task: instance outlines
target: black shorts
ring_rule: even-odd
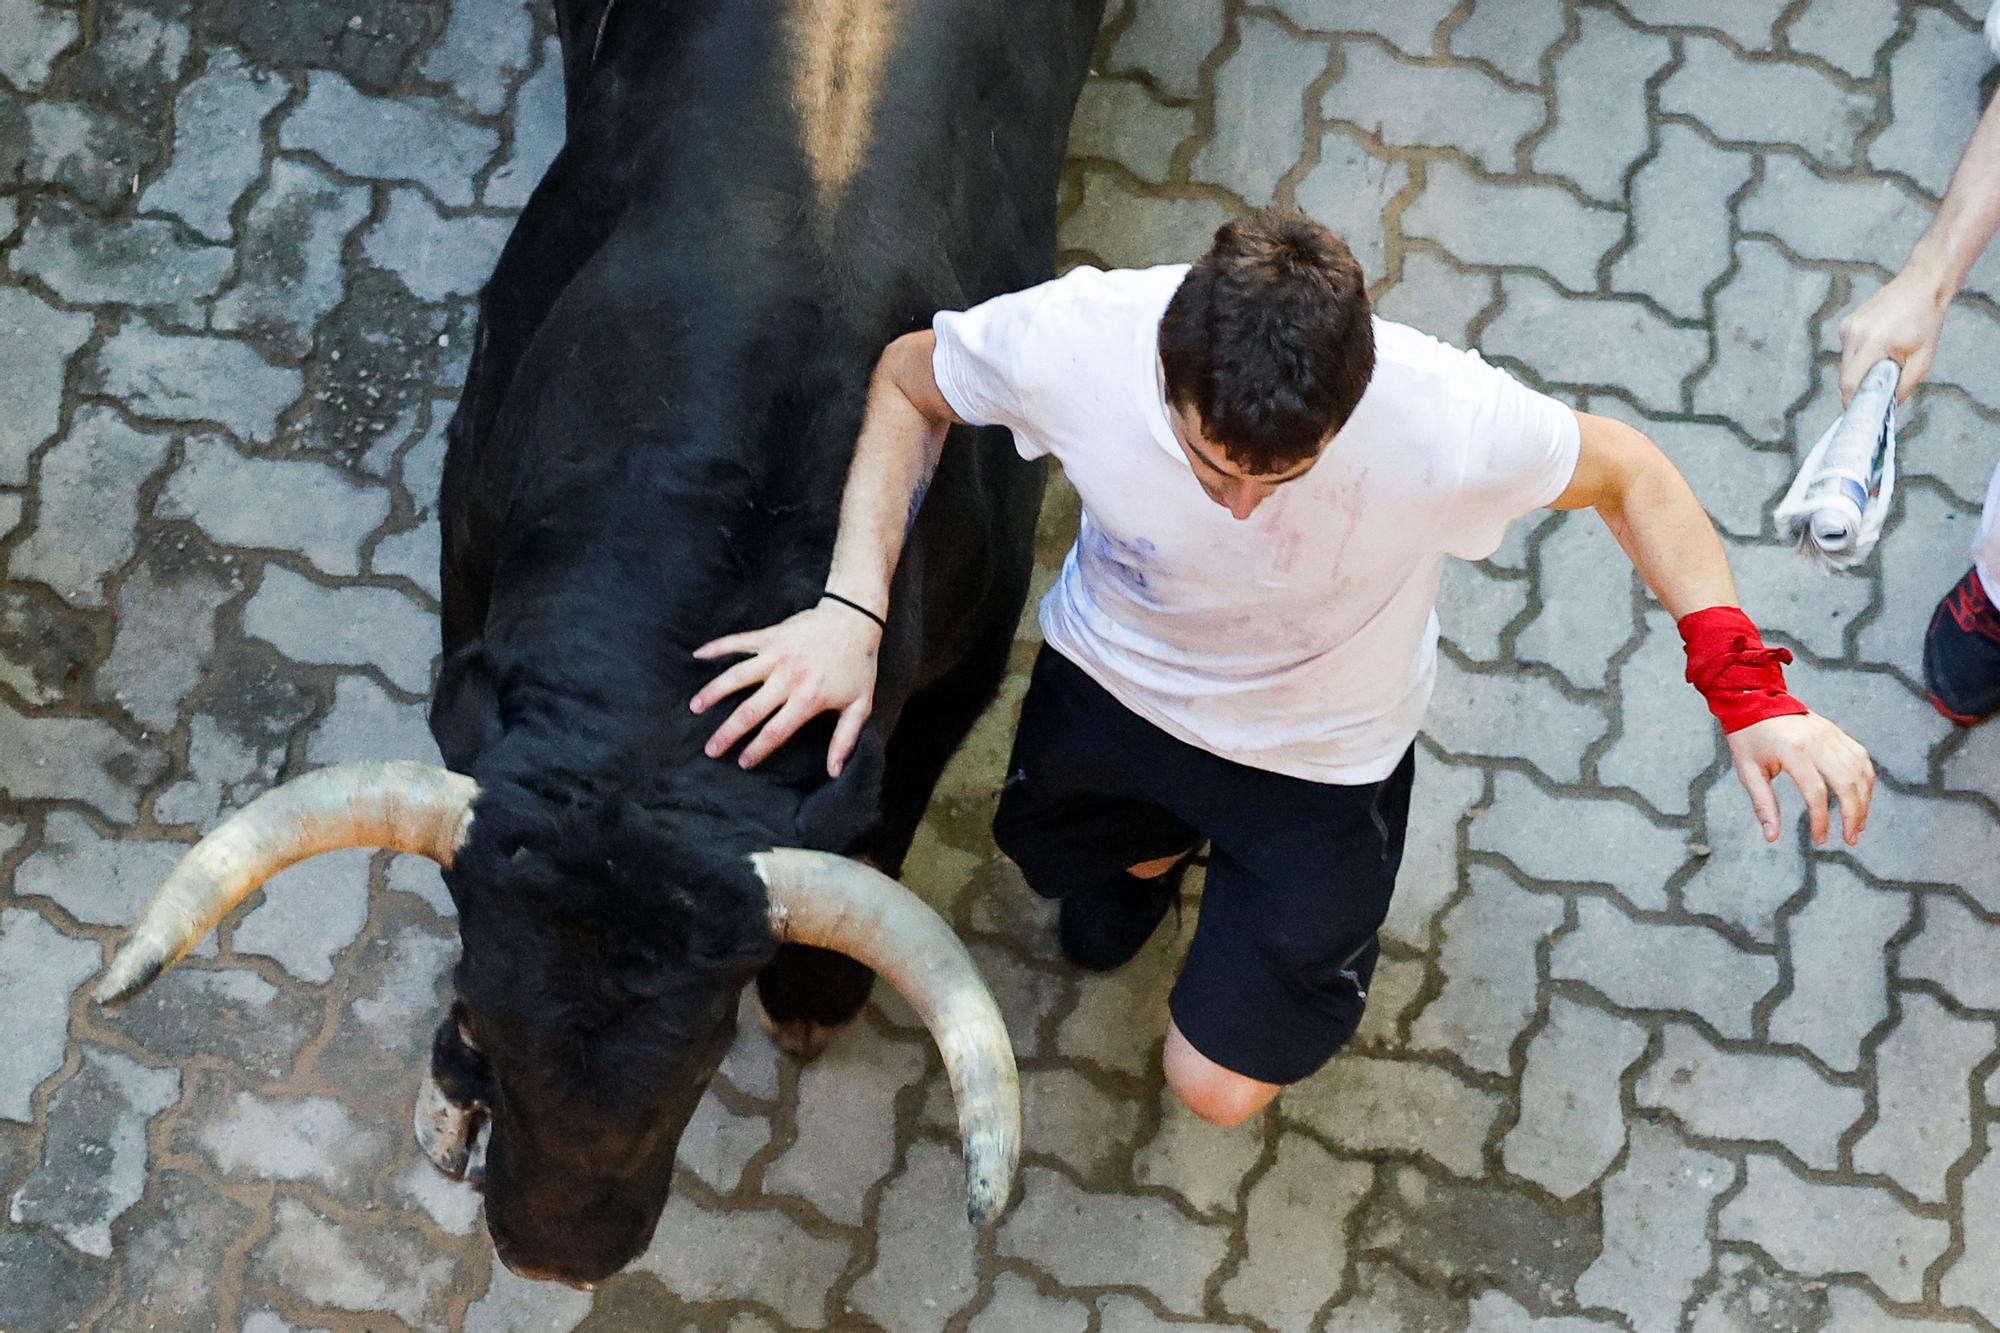
[[[1099,890],[1134,864],[1183,853],[1206,840],[1212,849],[1198,924],[1168,1004],[1176,1026],[1197,1050],[1224,1068],[1269,1083],[1292,1083],[1314,1072],[1351,1036],[1360,1018],[1403,848],[1414,767],[1414,746],[1383,782],[1350,786],[1317,783],[1235,763],[1173,738],[1128,710],[1072,662],[1045,646],[1035,664],[994,826],[995,842],[1045,898]]]

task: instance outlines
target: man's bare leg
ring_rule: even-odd
[[[1163,1065],[1168,1083],[1193,1113],[1212,1123],[1228,1127],[1240,1124],[1260,1111],[1281,1091],[1281,1085],[1263,1082],[1226,1069],[1197,1051],[1170,1019],[1163,1056]]]

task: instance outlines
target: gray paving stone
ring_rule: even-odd
[[[1987,1311],[2000,1307],[2000,1275],[1990,1259],[2000,1241],[2000,1123],[1988,1122],[1984,1132],[1985,1155],[1963,1182],[1964,1252],[1944,1274],[1939,1287],[1939,1296],[1947,1303]]]
[[[1901,7],[1893,0],[1811,0],[1807,8],[1793,19],[1786,29],[1787,42],[1795,51],[1819,56],[1854,77],[1866,78],[1874,72],[1877,54],[1897,28]]]
[[[1233,1333],[1248,1326],[1238,1323],[1192,1322],[1180,1319],[1166,1320],[1135,1298],[1123,1295],[1112,1295],[1099,1298],[1096,1305],[1101,1314],[1099,1333]]]
[[[1924,1270],[1944,1253],[1951,1240],[1947,1223],[1914,1215],[1886,1192],[1852,1185],[1808,1182],[1775,1159],[1754,1154],[1745,1160],[1745,1187],[1719,1214],[1718,1237],[1752,1243],[1788,1269],[1805,1275],[1861,1274],[1892,1299],[1913,1302],[1921,1298]]]
[[[132,744],[109,725],[94,719],[53,716],[26,717],[0,706],[0,795],[15,800],[77,800],[87,803],[110,821],[129,823],[137,818],[138,792],[157,777],[165,764],[157,749]]]
[[[0,385],[0,485],[19,486],[27,484],[31,454],[54,435],[59,425],[67,363],[89,336],[93,324],[89,316],[57,310],[23,288],[0,285],[0,363],[10,368]]]
[[[84,1045],[81,1067],[56,1090],[48,1104],[41,1166],[10,1199],[8,1216],[15,1225],[44,1225],[81,1252],[104,1259],[112,1256],[111,1225],[137,1202],[144,1190],[148,1157],[146,1132],[152,1118],[178,1101],[182,1081],[177,1071],[149,1068],[115,1052]]]
[[[370,212],[369,192],[363,187],[335,184],[304,164],[280,158],[271,165],[268,182],[246,215],[238,276],[234,284],[215,304],[212,325],[219,330],[251,334],[296,357],[312,349],[314,326],[339,303],[344,289],[340,254],[345,239]]]
[[[1203,1285],[1222,1262],[1229,1234],[1223,1226],[1188,1221],[1163,1199],[1086,1192],[1055,1171],[1029,1165],[1020,1173],[1019,1202],[997,1231],[997,1251],[1004,1256],[1030,1259],[1064,1286],[1139,1286],[1151,1291],[1168,1310],[1187,1316],[1201,1313]]]
[[[1566,287],[1584,292],[1595,289],[1598,262],[1619,242],[1625,226],[1619,214],[1583,203],[1556,185],[1493,182],[1480,179],[1452,161],[1427,163],[1424,189],[1402,213],[1399,226],[1406,235],[1432,240],[1465,264],[1493,266],[1527,266],[1544,271]]]
[[[1785,440],[1787,407],[1810,392],[1814,317],[1827,302],[1831,278],[1790,265],[1779,250],[1765,242],[1745,239],[1736,246],[1737,271],[1713,297],[1716,359],[1694,382],[1690,398],[1696,411],[1727,418],[1755,440],[1774,443]]]
[[[1870,590],[1865,579],[1832,577],[1788,546],[1755,544],[1724,537],[1731,566],[1745,597],[1746,607],[1766,637],[1797,645],[1823,658],[1836,659],[1846,656],[1846,629],[1870,603]]]
[[[150,1333],[165,1326],[190,1329],[222,1326],[216,1280],[253,1217],[251,1211],[190,1172],[163,1168],[146,1181],[146,1197],[131,1212],[116,1241],[123,1272],[122,1295],[96,1326],[117,1333]]]
[[[1716,758],[1721,737],[1699,696],[1690,689],[1675,689],[1685,668],[1684,650],[1670,614],[1656,608],[1647,614],[1640,648],[1615,671],[1613,681],[1622,698],[1644,704],[1625,709],[1620,734],[1599,758],[1596,767],[1598,780],[1607,786],[1631,788],[1658,812],[1678,816],[1692,812],[1692,788]]]
[[[10,1015],[10,1040],[0,1047],[0,1118],[28,1123],[32,1118],[32,1096],[37,1087],[64,1064],[67,1038],[69,999],[76,987],[96,972],[101,958],[98,944],[67,938],[30,910],[11,906],[0,909],[0,1011]]]
[[[1824,1282],[1804,1280],[1776,1269],[1760,1257],[1724,1251],[1717,1257],[1718,1285],[1691,1310],[1690,1333],[1739,1333],[1743,1330],[1768,1333],[1778,1330],[1821,1330],[1826,1324],[1829,1306]]]
[[[397,701],[369,678],[343,675],[336,684],[334,707],[308,739],[307,763],[315,767],[347,762],[408,758],[433,763],[439,762],[436,746],[427,727],[425,705]]]
[[[1990,372],[1994,356],[2000,353],[2000,323],[1980,307],[1962,300],[1951,306],[1928,383],[1955,385],[1976,403],[1990,411],[2000,411],[2000,381]],[[1873,287],[1863,290],[1857,283],[1856,300],[1872,295]]]
[[[1326,45],[1294,38],[1282,25],[1254,16],[1243,16],[1236,23],[1237,46],[1213,74],[1213,127],[1209,139],[1189,163],[1192,179],[1222,185],[1253,206],[1270,202],[1282,177],[1303,158],[1306,147],[1304,124],[1309,87],[1328,69],[1332,55]]]
[[[244,1077],[272,1081],[286,1077],[300,1048],[317,1029],[322,1017],[322,1005],[312,998],[280,989],[251,970],[215,970],[182,963],[120,1009],[110,1023],[163,1062],[184,1063],[208,1059],[241,1071]],[[196,952],[214,952],[212,939]]]
[[[252,442],[267,443],[276,436],[279,415],[299,396],[305,381],[298,370],[269,363],[248,343],[227,339],[169,334],[137,321],[125,324],[100,350],[97,383],[101,392],[123,400],[134,414],[174,421],[213,421]]]
[[[390,1198],[417,1207],[440,1229],[452,1236],[470,1236],[478,1229],[483,1197],[475,1187],[465,1181],[454,1181],[433,1167],[427,1159],[415,1155],[389,1185]]]
[[[447,25],[418,68],[426,77],[450,86],[464,102],[482,115],[496,115],[505,107],[509,87],[529,67],[533,53],[534,26],[529,6],[521,0],[459,0],[451,6]]]
[[[1087,1180],[1130,1160],[1141,1128],[1137,1106],[1129,1099],[1115,1097],[1070,1068],[1028,1070],[1021,1077],[1024,1124],[1023,1140],[1029,1151],[1058,1160]]]
[[[1395,1252],[1406,1269],[1436,1285],[1458,1290],[1497,1287],[1515,1296],[1540,1302],[1569,1289],[1601,1246],[1594,1206],[1557,1204],[1539,1191],[1482,1181],[1439,1179],[1408,1165],[1384,1165],[1384,1182],[1364,1207],[1358,1239],[1362,1250]]]
[[[1142,267],[1162,263],[1190,261],[1207,249],[1215,231],[1233,212],[1211,198],[1184,198],[1153,202],[1143,209],[1135,207],[1136,197],[1122,179],[1086,170],[1083,179],[1081,204],[1059,228],[1059,242],[1066,251],[1082,251],[1108,267]]]
[[[219,289],[234,260],[226,247],[187,243],[176,234],[174,224],[162,219],[101,220],[54,196],[39,198],[23,234],[8,259],[9,268],[45,283],[59,298],[76,303],[116,302],[163,307],[197,300]]]
[[[1910,903],[1903,893],[1873,889],[1838,861],[1823,861],[1817,868],[1817,887],[1813,899],[1789,919],[1785,928],[1791,951],[1792,989],[1772,1012],[1768,1029],[1771,1041],[1802,1044],[1835,1071],[1854,1072],[1860,1067],[1862,1042],[1889,1013],[1889,982],[1882,968],[1856,965],[1856,961],[1885,958],[1888,941],[1909,919]],[[1905,976],[1911,975],[1913,950],[1920,957],[1922,937],[1903,948],[1902,965]],[[1927,910],[1936,916],[1950,900],[1936,895]]]
[[[1471,66],[1418,66],[1402,61],[1369,42],[1349,41],[1342,44],[1340,73],[1322,98],[1321,111],[1327,120],[1345,122],[1393,147],[1452,148],[1467,154],[1488,172],[1510,171],[1519,141],[1544,121],[1545,109],[1541,97],[1512,89]]]
[[[39,509],[33,525],[6,558],[8,576],[45,583],[74,606],[92,607],[104,605],[103,581],[134,555],[140,487],[163,465],[172,442],[168,437],[136,431],[110,410],[93,405],[78,409],[71,430],[41,456],[35,487]]]
[[[1787,778],[1780,778],[1781,834],[1777,843],[1767,843],[1733,766],[1715,777],[1703,797],[1703,844],[1711,849],[1681,887],[1681,901],[1687,911],[1729,922],[1761,943],[1775,943],[1778,933],[1777,912],[1805,886],[1806,837],[1799,832],[1803,803]]]
[[[1869,831],[1858,846],[1847,851],[1871,874],[1882,880],[1942,884],[1956,887],[1989,912],[2000,911],[2000,885],[1994,884],[1991,869],[2000,853],[2000,826],[1986,810],[1971,802],[1907,795],[1878,784],[1871,809]],[[1920,838],[1875,838],[1875,830],[1923,829]]]
[[[181,91],[175,103],[173,153],[165,170],[158,174],[139,197],[139,211],[172,214],[209,241],[227,242],[232,235],[231,214],[238,201],[263,171],[261,125],[287,93],[283,82],[266,71],[247,66],[238,53],[226,46],[210,52],[201,74]]]
[[[1269,0],[1270,6],[1303,30],[1333,33],[1367,33],[1389,43],[1408,54],[1420,57],[1433,55],[1437,29],[1456,7],[1452,0],[1410,0],[1386,10],[1365,0]]]
[[[80,921],[93,925],[124,926],[136,919],[140,909],[187,850],[185,843],[101,836],[84,818],[70,811],[56,810],[46,816],[40,845],[16,870],[13,888],[18,895],[47,897]]]
[[[372,853],[368,848],[332,852],[314,857],[278,874],[263,887],[263,901],[239,919],[231,939],[236,951],[270,957],[299,979],[322,984],[333,978],[333,957],[356,939],[367,917],[367,864]]]
[[[1426,719],[1426,732],[1440,748],[1450,754],[1509,757],[1527,760],[1555,782],[1574,782],[1580,778],[1582,752],[1604,732],[1605,720],[1596,707],[1571,701],[1554,686],[1534,676],[1469,673],[1440,656],[1436,692]]]
[[[897,1093],[920,1077],[926,1061],[923,1048],[913,1043],[861,1040],[858,1032],[855,1040],[839,1042],[800,1072],[796,1134],[792,1145],[772,1163],[763,1176],[767,1192],[802,1196],[832,1220],[852,1225],[861,1222],[866,1192],[889,1174],[897,1155],[894,1106]]]
[[[768,1144],[772,1133],[770,1122],[762,1117],[737,1114],[726,1107],[717,1096],[704,1097],[680,1139],[676,1158],[679,1168],[692,1172],[718,1194],[728,1195],[738,1187],[747,1162]]]
[[[1410,179],[1409,165],[1375,156],[1349,135],[1335,131],[1322,137],[1318,162],[1294,187],[1295,206],[1334,229],[1350,246],[1366,277],[1374,282],[1386,274],[1387,263],[1383,219],[1393,199],[1407,187]]]
[[[64,186],[97,210],[109,211],[119,208],[129,196],[133,182],[156,158],[158,149],[142,128],[121,117],[80,101],[38,101],[27,104],[28,141],[21,172],[30,183]]]
[[[1971,1147],[1975,1138],[1970,1088],[1972,1072],[1994,1052],[1996,1032],[1993,1020],[1955,1016],[1932,997],[1917,991],[1901,994],[1901,1018],[1874,1050],[1877,1119],[1853,1146],[1854,1168],[1887,1175],[1924,1203],[1947,1203],[1947,1174]]]
[[[22,90],[33,91],[48,80],[55,61],[80,35],[82,17],[74,11],[43,0],[0,0],[0,29],[9,33],[9,41],[0,47],[0,75]]]
[[[1508,1170],[1566,1200],[1590,1188],[1625,1148],[1626,1128],[1619,1094],[1624,1072],[1645,1052],[1647,1031],[1632,1022],[1557,996],[1550,1002],[1548,1022],[1528,1044],[1520,1088],[1520,1117],[1501,1142],[1501,1158]]]
[[[1770,30],[1787,6],[1782,0],[1742,0],[1738,3],[1720,6],[1704,3],[1700,0],[1617,0],[1618,4],[1630,15],[1644,24],[1663,27],[1708,29],[1723,32],[1738,44],[1751,49],[1768,47]]]
[[[1166,106],[1137,81],[1110,79],[1087,80],[1078,104],[1069,139],[1069,157],[1096,157],[1115,161],[1146,181],[1165,181],[1174,152],[1194,130],[1195,114],[1192,108]]]
[[[1854,1288],[1830,1285],[1825,1292],[1831,1316],[1828,1327],[1848,1333],[1944,1333],[1963,1324],[1923,1318],[1909,1318],[1884,1312],[1873,1298]]]
[[[1234,1314],[1253,1317],[1271,1327],[1293,1333],[1306,1333],[1342,1284],[1349,1259],[1345,1239],[1348,1219],[1373,1183],[1374,1169],[1366,1164],[1339,1160],[1317,1143],[1293,1132],[1281,1136],[1269,1170],[1252,1186],[1245,1205],[1247,1254],[1219,1291],[1220,1307]]]
[[[10,1328],[41,1330],[80,1328],[86,1315],[109,1295],[114,1276],[110,1266],[83,1259],[54,1238],[40,1233],[0,1229],[0,1319]]]
[[[1900,269],[1909,250],[1928,225],[1934,208],[1905,184],[1889,177],[1829,179],[1794,159],[1775,154],[1764,157],[1762,178],[1741,204],[1739,219],[1744,230],[1771,233],[1802,258],[1847,263],[1870,263],[1892,274]]]
[[[777,1313],[788,1324],[809,1328],[825,1327],[825,1292],[851,1259],[848,1243],[811,1233],[784,1213],[759,1208],[711,1212],[699,1208],[682,1193],[671,1195],[650,1249],[633,1267],[656,1275],[673,1294],[688,1302],[754,1300]],[[941,1263],[944,1235],[928,1237],[931,1263]],[[962,1182],[955,1182],[959,1192],[938,1191],[962,1206]],[[957,1226],[968,1235],[960,1205]]]
[[[979,1235],[964,1223],[963,1174],[956,1151],[934,1142],[919,1141],[911,1145],[906,1166],[882,1194],[878,1216],[879,1241],[872,1266],[851,1289],[847,1304],[887,1328],[915,1328],[942,1321],[948,1312],[960,1308],[979,1291],[976,1249]]]
[[[1856,139],[1874,111],[1873,100],[1868,94],[1846,91],[1820,71],[1800,62],[1744,60],[1713,39],[1693,35],[1682,40],[1683,63],[1659,86],[1660,109],[1696,119],[1726,142],[1791,144],[1832,167],[1851,163]]]
[[[579,1324],[591,1311],[593,1299],[589,1293],[567,1288],[558,1283],[534,1281],[516,1276],[495,1258],[491,1261],[491,1277],[487,1293],[467,1310],[462,1327],[465,1333],[565,1333]]]
[[[1502,633],[1526,608],[1532,585],[1526,580],[1501,578],[1484,566],[1450,559],[1445,563],[1437,608],[1444,640],[1464,656],[1481,665],[1496,665],[1503,656]]]
[[[759,1029],[754,993],[747,988],[740,998],[736,1038],[718,1070],[719,1075],[733,1088],[755,1099],[769,1101],[778,1096],[780,1085],[780,1057],[776,1047]]]
[[[1506,274],[1500,279],[1505,305],[1488,324],[1480,344],[1489,356],[1511,359],[1546,383],[1577,388],[1620,389],[1642,407],[1657,412],[1681,411],[1681,386],[1708,358],[1708,338],[1703,332],[1671,326],[1639,302],[1624,298],[1570,296],[1532,275]]]
[[[1971,565],[1969,546],[1976,529],[1976,516],[1963,512],[1927,490],[1915,487],[1902,491],[1898,506],[1902,511],[1894,543],[1884,543],[1877,553],[1881,593],[1879,613],[1855,635],[1862,659],[1891,666],[1914,687],[1922,685],[1921,656],[1924,631],[1938,601]]]
[[[1354,1294],[1330,1310],[1324,1333],[1381,1333],[1392,1328],[1410,1333],[1463,1333],[1469,1317],[1462,1305],[1446,1293],[1418,1284],[1391,1266],[1363,1261],[1356,1265],[1357,1283]]]
[[[1058,1047],[1068,1055],[1086,1060],[1118,1073],[1138,1075],[1156,1070],[1166,1022],[1166,998],[1197,920],[1191,913],[1183,934],[1158,931],[1129,964],[1111,973],[1082,979],[1058,1031]]]
[[[1631,564],[1602,520],[1593,512],[1580,511],[1562,515],[1543,536],[1537,549],[1536,583],[1542,607],[1516,637],[1515,652],[1521,660],[1549,664],[1580,689],[1601,689],[1606,681],[1611,657],[1633,637],[1636,622],[1630,610],[1634,576]]]
[[[967,1333],[1011,1333],[1015,1330],[1034,1329],[1041,1333],[1086,1333],[1090,1323],[1090,1311],[1075,1300],[1044,1296],[1025,1278],[1013,1273],[1003,1273],[993,1284],[992,1298],[967,1326]]]
[[[1399,277],[1374,306],[1381,317],[1408,324],[1452,344],[1465,347],[1471,343],[1469,329],[1474,320],[1496,300],[1496,280],[1489,275],[1465,273],[1426,248],[1406,247]]]
[[[1650,147],[1646,83],[1672,59],[1673,48],[1666,38],[1636,33],[1607,11],[1579,11],[1577,38],[1554,60],[1554,125],[1536,144],[1529,161],[1535,171],[1567,177],[1593,199],[1614,203],[1623,199],[1627,171]],[[1586,290],[1594,284],[1566,283]]]
[[[360,573],[359,545],[389,516],[390,496],[385,488],[357,486],[341,471],[314,460],[246,457],[219,436],[193,435],[186,440],[181,464],[171,473],[154,509],[158,517],[190,519],[220,545],[293,551],[332,575]],[[273,497],[283,497],[283,504],[272,504]]]
[[[1897,965],[1902,978],[1935,981],[1962,1005],[1983,1010],[2000,1011],[2000,976],[1990,966],[1999,929],[1984,921],[1955,896],[1939,893],[1922,895],[1922,930],[1902,946]]]
[[[1614,1333],[1618,1325],[1591,1317],[1564,1315],[1537,1316],[1501,1292],[1488,1292],[1476,1298],[1470,1307],[1471,1319],[1467,1333],[1598,1333]]]
[[[393,100],[367,96],[335,72],[314,70],[308,74],[308,95],[280,123],[279,144],[287,150],[313,152],[346,175],[423,185],[443,204],[462,206],[473,203],[473,180],[499,146],[494,130],[462,120],[442,103],[409,96]],[[368,133],[355,133],[359,125],[368,125]]]
[[[98,673],[99,693],[108,693],[125,713],[152,731],[164,731],[175,725],[181,704],[208,670],[215,644],[217,611],[241,591],[241,578],[232,557],[190,545],[187,534],[162,530],[152,535],[122,578],[116,601],[116,630],[111,651]]]
[[[1657,151],[1636,171],[1630,187],[1634,233],[1632,244],[1613,261],[1609,273],[1612,290],[1648,295],[1677,317],[1696,320],[1706,319],[1704,295],[1729,268],[1733,257],[1728,202],[1750,177],[1754,161],[1749,155],[1716,147],[1691,128],[1670,122],[1659,127]],[[1767,172],[1772,162],[1790,160],[1773,156],[1765,158]]]
[[[1977,120],[1980,106],[1978,82],[1992,66],[1993,56],[1976,33],[1937,10],[1913,13],[1913,33],[1889,58],[1889,124],[1869,144],[1866,163],[1877,170],[1902,172],[1932,195],[1941,195]]]
[[[333,1042],[321,1054],[322,1068],[351,1064],[359,1068],[371,1062],[382,1068],[396,1067],[402,1057],[412,1069],[425,1063],[435,1026],[450,998],[448,975],[461,950],[454,932],[411,904],[394,904],[355,962],[348,992],[353,998]],[[386,1094],[392,1104],[400,1100],[400,1089]]]
[[[1668,904],[1664,883],[1688,857],[1686,834],[1652,824],[1638,809],[1624,802],[1572,795],[1548,795],[1523,775],[1504,772],[1496,775],[1493,803],[1473,819],[1468,835],[1470,849],[1504,855],[1534,882],[1606,883],[1639,909],[1664,910]],[[1553,845],[1543,834],[1555,825],[1567,826],[1579,836]]]
[[[510,120],[512,149],[506,160],[493,170],[481,193],[489,207],[518,210],[524,206],[538,181],[563,144],[564,127],[560,48],[553,38],[543,41],[535,71],[516,92]]]
[[[1485,60],[1509,78],[1525,83],[1542,83],[1542,61],[1547,52],[1566,32],[1566,16],[1560,0],[1517,0],[1506,7],[1477,7],[1453,29],[1447,43],[1450,51],[1457,56]]]
[[[1503,1110],[1502,1099],[1439,1067],[1410,1060],[1389,1060],[1348,1053],[1337,1058],[1311,1079],[1287,1088],[1278,1103],[1285,1120],[1314,1130],[1348,1153],[1421,1154],[1459,1176],[1476,1177],[1483,1173],[1482,1148]]]
[[[1773,957],[1741,951],[1719,934],[1703,926],[1642,922],[1631,918],[1607,899],[1584,898],[1577,900],[1578,928],[1555,943],[1549,960],[1552,979],[1584,981],[1623,1009],[1693,1012],[1726,1036],[1751,1037],[1752,1010],[1778,980],[1778,963]]]
[[[1160,1123],[1158,1131],[1134,1156],[1133,1177],[1138,1183],[1172,1190],[1196,1210],[1210,1214],[1235,1212],[1242,1181],[1262,1154],[1264,1118],[1253,1125],[1219,1127],[1199,1118],[1168,1088],[1159,1091]],[[1379,998],[1381,975],[1380,969],[1371,999]]]
[[[1995,426],[1974,407],[1959,390],[1935,383],[1917,401],[1921,408],[1920,417],[1900,433],[1899,476],[1904,478],[1929,477],[1945,488],[1956,501],[1968,508],[1980,508],[1991,476],[1992,464],[1986,446],[1995,433]],[[1818,420],[1817,414],[1805,418],[1807,422]]]
[[[1410,1029],[1410,1044],[1419,1049],[1452,1053],[1473,1068],[1501,1075],[1511,1071],[1511,1048],[1537,1012],[1540,992],[1536,964],[1538,947],[1564,920],[1561,899],[1526,892],[1505,874],[1482,865],[1469,871],[1470,892],[1445,911],[1437,962],[1445,977],[1441,991],[1420,1011]]]
[[[488,278],[512,227],[511,219],[475,215],[446,218],[416,189],[392,190],[387,211],[362,237],[362,253],[375,264],[394,273],[415,295],[428,302],[476,294]]]
[[[381,538],[368,560],[369,572],[385,576],[399,576],[407,579],[435,599],[441,599],[441,530],[435,521],[423,520],[411,529]]]
[[[448,1299],[453,1260],[435,1253],[419,1231],[378,1219],[363,1228],[338,1226],[295,1198],[281,1196],[276,1203],[275,1230],[251,1255],[250,1273],[315,1305],[360,1313],[382,1310],[419,1327],[438,1320]]]
[[[191,1126],[194,1140],[222,1172],[231,1177],[286,1181],[311,1180],[344,1197],[357,1198],[390,1146],[387,1131],[357,1121],[343,1104],[326,1096],[264,1098],[248,1091],[238,1093],[227,1110]]]
[[[1107,74],[1143,72],[1169,97],[1188,99],[1197,96],[1201,60],[1222,42],[1227,26],[1227,11],[1215,6],[1187,6],[1172,0],[1137,0],[1130,6],[1131,18],[1110,49],[1103,66]]]
[[[0,591],[0,679],[30,706],[57,705],[79,692],[79,684],[89,679],[91,664],[100,651],[101,617],[69,606],[21,582]],[[17,520],[10,527],[18,532],[22,497],[14,492],[12,505],[0,504],[0,508],[13,510]]]
[[[328,665],[378,667],[396,687],[415,693],[426,692],[437,637],[432,616],[410,598],[392,590],[349,586],[327,589],[279,566],[267,565],[262,584],[243,610],[244,633],[266,640],[293,660]]]
[[[1694,1133],[1713,1139],[1744,1140],[1780,1144],[1809,1166],[1829,1171],[1838,1168],[1840,1139],[1865,1112],[1864,1095],[1859,1088],[1833,1084],[1796,1056],[1719,1048],[1692,1026],[1677,1023],[1666,1026],[1663,1051],[1641,1076],[1633,1091],[1637,1105],[1670,1111]]]
[[[208,825],[222,809],[238,807],[273,784],[285,756],[282,746],[252,750],[206,714],[198,714],[189,722],[189,777],[172,785],[154,801],[154,817],[164,824]]]
[[[1678,1333],[1682,1308],[1711,1262],[1706,1223],[1712,1202],[1734,1182],[1735,1166],[1729,1160],[1686,1145],[1668,1129],[1643,1121],[1631,1123],[1625,1160],[1602,1185],[1604,1250],[1576,1283],[1576,1297],[1581,1304],[1618,1310],[1638,1333]]]

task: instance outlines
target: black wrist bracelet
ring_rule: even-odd
[[[887,627],[885,619],[867,607],[830,590],[823,590],[821,596],[823,600],[831,600],[847,607],[865,616],[886,633]]]

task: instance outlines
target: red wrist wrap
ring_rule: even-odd
[[[1806,706],[1787,691],[1782,666],[1794,660],[1788,649],[1765,647],[1756,626],[1739,608],[1718,606],[1691,613],[1677,622],[1688,660],[1686,680],[1703,695],[1709,708],[1728,734],[1770,718],[1808,713]]]

